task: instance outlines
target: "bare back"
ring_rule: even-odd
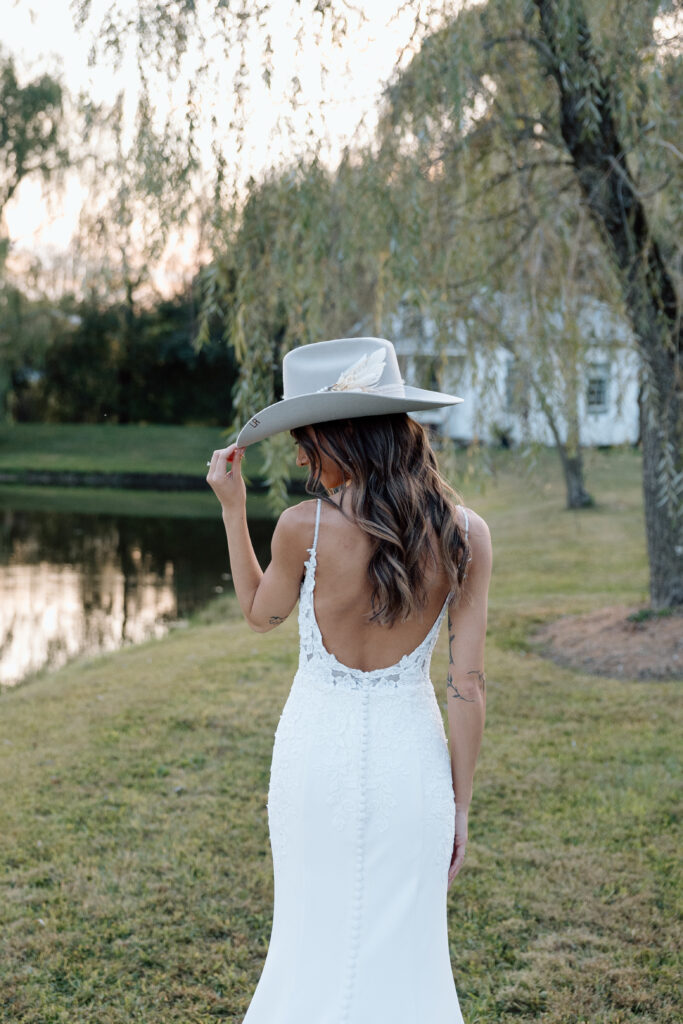
[[[415,649],[424,640],[438,616],[449,593],[449,581],[446,572],[432,565],[428,567],[426,583],[428,598],[426,606],[405,622],[397,622],[390,628],[368,620],[371,613],[371,586],[367,573],[372,545],[371,540],[363,530],[327,502],[322,502],[317,546],[317,567],[314,600],[315,613],[325,648],[347,667],[370,671],[391,666]],[[311,545],[316,503],[312,503]]]

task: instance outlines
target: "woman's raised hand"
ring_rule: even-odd
[[[246,488],[241,473],[241,462],[245,452],[245,448],[239,448],[234,443],[226,448],[214,451],[206,478],[224,510],[232,512],[243,508],[246,502]],[[228,463],[232,463],[232,469],[228,471]]]

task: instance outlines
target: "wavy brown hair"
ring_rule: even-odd
[[[309,458],[310,472],[306,487],[308,493],[334,504],[321,483],[321,463],[318,448],[336,464],[343,477],[351,480],[351,518],[374,541],[367,572],[372,588],[370,620],[390,626],[397,620],[405,621],[417,608],[425,607],[428,596],[424,578],[429,557],[446,569],[454,595],[458,593],[462,585],[469,553],[468,544],[457,522],[456,505],[461,503],[458,495],[442,477],[425,428],[405,413],[399,413],[310,424],[315,438],[303,427],[289,431]],[[434,552],[429,533],[430,524],[433,529],[439,557]],[[343,491],[340,506],[342,514],[349,515],[343,507],[347,493]]]

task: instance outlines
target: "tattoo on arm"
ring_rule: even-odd
[[[269,619],[269,624],[274,625],[280,624],[281,622],[285,621],[285,617],[275,616],[271,616]]]
[[[477,681],[480,691],[482,694],[485,692],[486,684],[486,680],[485,673],[480,670],[470,670],[466,675],[474,675],[477,677]]]
[[[447,691],[451,690],[451,695],[454,699],[458,699],[467,702],[475,702],[475,697],[469,698],[461,694],[454,681],[454,670],[453,643],[455,639],[455,633],[452,622],[449,608],[448,620],[449,642],[449,671],[447,679]],[[470,670],[465,674],[476,676],[479,689],[482,696],[485,692],[486,679],[483,670]]]
[[[452,690],[452,697],[455,699],[459,699],[468,702],[474,702],[474,698],[468,698],[461,694],[453,681],[452,673],[449,672],[447,680],[447,690]]]
[[[449,671],[447,679],[447,691],[451,690],[453,699],[459,699],[468,702],[473,702],[474,698],[467,698],[460,693],[453,680],[453,667],[454,663],[453,652],[453,644],[455,636],[449,608],[448,621],[449,643]]]
[[[455,639],[455,635],[454,630],[452,623],[450,608],[449,607],[448,616],[448,623],[449,645],[449,665],[454,665],[453,652],[453,643]]]

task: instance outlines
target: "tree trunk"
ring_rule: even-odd
[[[650,596],[654,609],[683,604],[683,517],[681,513],[683,481],[683,416],[681,412],[683,329],[673,282],[654,238],[636,184],[630,174],[612,110],[612,91],[595,52],[581,0],[572,0],[571,9],[552,0],[535,0],[546,42],[553,59],[547,68],[556,80],[559,94],[561,128],[586,204],[607,245],[611,260],[619,275],[622,292],[643,362],[644,385],[641,402],[641,431],[643,455],[643,485],[650,574]]]
[[[583,463],[581,450],[575,455],[571,456],[564,450],[560,450],[565,479],[567,498],[567,508],[574,509],[591,507],[595,504],[592,497],[586,490],[584,484]]]
[[[566,432],[566,444],[561,452],[567,495],[567,508],[572,509],[591,507],[595,505],[594,498],[585,490],[584,479],[583,454],[581,443],[579,412],[579,381],[584,379],[583,372],[574,359],[566,376],[566,387],[567,395],[565,407],[565,413],[567,421]]]
[[[0,423],[9,422],[11,418],[9,411],[9,405],[8,401],[11,389],[11,374],[8,368],[0,362]]]
[[[566,508],[571,509],[577,509],[595,506],[595,501],[585,487],[585,483],[582,450],[580,445],[575,447],[574,453],[570,454],[567,444],[563,442],[551,411],[546,407],[544,411],[555,440],[557,450],[561,460],[566,488]]]
[[[566,488],[566,507],[570,510],[595,506],[595,501],[585,487],[582,451],[579,439],[578,414],[575,407],[570,411],[569,419],[573,421],[567,434],[573,434],[574,440],[572,447],[574,453],[570,453],[570,439],[564,441],[554,412],[547,399],[543,388],[532,375],[531,381],[535,396],[546,419],[554,439],[556,448],[561,460]]]
[[[118,423],[127,424],[131,421],[131,395],[133,383],[132,364],[132,352],[134,339],[135,323],[134,291],[137,286],[137,282],[133,282],[130,278],[125,277],[125,300],[121,333],[122,345],[121,361],[119,365],[118,376]]]
[[[674,420],[676,413],[676,404],[667,393],[672,390],[672,377],[645,388],[640,401],[640,427],[643,458],[643,486],[647,545],[650,570],[650,596],[653,609],[661,609],[683,604],[683,542],[680,524],[680,498],[677,518],[668,511],[673,502],[664,503],[661,497],[662,477],[666,475],[666,461],[677,461],[680,473],[682,434],[680,419],[680,400],[678,404],[678,425]],[[678,451],[671,451],[666,436],[678,438]],[[671,420],[661,430],[661,420],[668,416]]]

